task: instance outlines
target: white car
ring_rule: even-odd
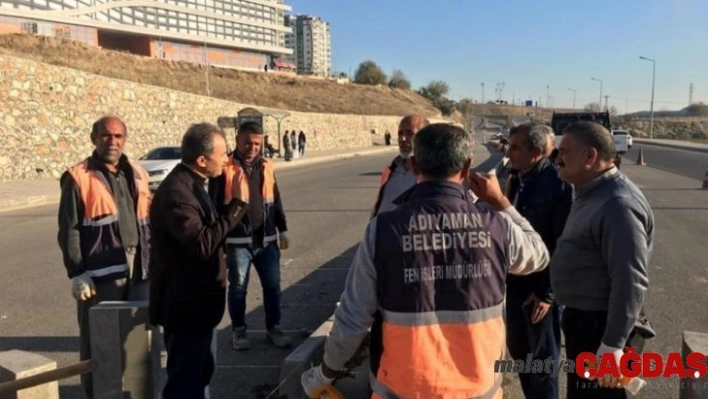
[[[139,159],[139,163],[147,172],[149,176],[149,187],[152,192],[156,191],[159,185],[175,166],[181,162],[181,148],[178,146],[167,146],[163,147],[158,147],[151,150],[149,152]]]
[[[612,132],[613,136],[619,136],[617,135],[627,136],[627,147],[630,148],[632,147],[632,136],[625,130],[613,130]]]

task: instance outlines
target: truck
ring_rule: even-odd
[[[558,148],[562,140],[562,133],[565,128],[571,124],[583,121],[590,121],[595,122],[603,126],[612,134],[613,130],[609,111],[603,112],[578,112],[564,113],[554,112],[551,121],[551,127],[554,131],[556,148]],[[628,141],[626,136],[618,135],[613,135],[615,144],[615,148],[618,153],[622,154],[628,151]]]

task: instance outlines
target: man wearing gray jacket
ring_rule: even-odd
[[[624,348],[643,307],[645,293],[648,287],[648,267],[654,239],[654,221],[651,208],[641,191],[614,165],[615,149],[612,135],[602,126],[593,122],[580,122],[567,127],[564,131],[558,155],[559,177],[575,186],[575,198],[563,233],[557,242],[550,266],[552,288],[558,302],[566,306],[562,320],[562,327],[565,338],[567,359],[574,360],[582,352],[594,352],[599,360],[604,353],[611,353],[619,364]],[[618,387],[618,382],[608,377],[592,382],[571,373],[568,377],[567,398],[626,398],[625,390]]]

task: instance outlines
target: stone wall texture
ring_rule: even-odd
[[[216,124],[219,116],[234,116],[247,105],[94,75],[71,69],[0,55],[0,181],[26,180],[51,176],[57,177],[68,167],[84,159],[93,149],[89,136],[91,123],[105,114],[117,115],[125,121],[128,127],[128,140],[125,153],[130,157],[140,157],[152,148],[163,145],[179,145],[183,133],[192,123],[204,121]],[[372,145],[371,129],[377,129],[380,136],[387,130],[395,134],[400,116],[341,115],[293,112],[281,123],[281,132],[293,129],[307,133],[308,151],[359,148]],[[275,145],[277,134],[277,121],[269,116],[265,124],[266,133],[270,135],[270,142]],[[225,129],[233,147],[235,133],[232,129]]]

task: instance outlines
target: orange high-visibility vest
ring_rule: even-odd
[[[277,229],[275,225],[274,211],[275,201],[275,177],[273,163],[265,158],[261,158],[261,162],[263,174],[262,179],[262,189],[261,193],[264,204],[264,218],[265,236],[263,240],[264,245],[268,243],[277,241]],[[224,204],[228,204],[232,198],[232,186],[234,182],[238,182],[244,201],[249,202],[250,195],[249,188],[249,180],[247,174],[237,161],[236,162],[233,155],[224,170]],[[226,244],[245,245],[250,245],[252,242],[252,233],[249,219],[247,214],[235,229],[231,231],[226,239]]]
[[[83,218],[80,228],[80,243],[83,261],[88,274],[95,280],[108,280],[126,277],[128,267],[125,250],[120,234],[118,208],[116,201],[109,184],[102,172],[88,158],[67,171],[77,185],[83,209]],[[149,187],[149,178],[147,172],[139,165],[130,161],[133,174],[133,189],[141,255],[136,260],[135,267],[143,267],[143,278],[147,278],[149,264],[149,209],[152,196]]]

